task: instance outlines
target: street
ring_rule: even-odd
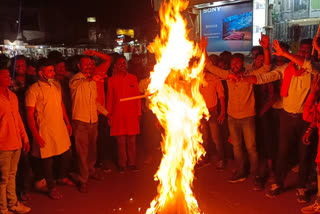
[[[119,213],[128,214],[145,213],[145,212],[156,193],[156,183],[153,179],[153,175],[156,171],[158,162],[148,166],[143,166],[141,159],[140,172],[134,172],[127,171],[123,174],[118,173],[114,165],[112,172],[106,173],[103,181],[90,180],[89,187],[89,193],[85,194],[79,192],[75,187],[61,186],[56,187],[64,194],[63,199],[57,201],[50,199],[45,195],[40,193],[32,193],[32,201],[27,203],[32,209],[32,214],[56,214],[60,213],[77,214],[112,214]],[[267,198],[263,192],[257,192],[252,189],[252,178],[247,179],[244,183],[230,184],[227,182],[232,173],[232,163],[230,160],[226,170],[221,172],[216,171],[214,163],[201,168],[196,171],[196,178],[194,184],[194,191],[200,207],[205,214],[284,214],[291,214],[300,213],[300,209],[304,206],[297,203],[295,193],[294,183],[297,177],[296,173],[290,172],[287,181],[288,190],[284,193],[274,199]],[[160,154],[155,154],[155,159],[160,159]],[[140,157],[143,157],[141,152]]]

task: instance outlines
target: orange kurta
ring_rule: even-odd
[[[139,122],[139,118],[141,115],[141,101],[140,99],[122,102],[119,102],[121,98],[136,96],[140,95],[137,78],[135,75],[128,73],[124,76],[119,74],[113,76],[109,78],[108,82],[107,101],[107,109],[111,116],[111,128],[110,132],[111,136],[132,135],[136,135],[140,133]]]

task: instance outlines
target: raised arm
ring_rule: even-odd
[[[264,53],[264,65],[270,65],[270,63],[271,59],[270,61],[271,56],[270,58],[269,42],[269,36],[265,35],[261,33],[261,39],[259,39],[259,42],[262,47],[263,47]]]
[[[97,72],[101,72],[105,73],[109,68],[111,63],[111,57],[109,55],[93,50],[86,50],[82,53],[89,56],[96,56],[104,60],[104,62],[96,68]]]
[[[274,50],[275,48],[275,52],[273,54],[277,56],[283,56],[285,57],[294,63],[300,66],[303,66],[304,64],[305,59],[304,58],[297,55],[292,54],[288,52],[281,48],[280,44],[279,44],[278,40],[274,40],[273,45]]]
[[[206,62],[205,67],[209,72],[218,76],[222,78],[223,79],[227,79],[228,74],[229,76],[229,72],[228,70],[224,70],[218,67],[213,65],[211,61],[212,60],[209,60],[206,50],[206,49],[208,42],[208,38],[202,37],[199,44],[200,49],[205,53],[206,57]]]

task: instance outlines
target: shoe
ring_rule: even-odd
[[[216,169],[217,171],[221,171],[225,169],[225,162],[223,160],[219,160],[216,164]]]
[[[46,192],[48,191],[47,184],[45,179],[41,179],[43,180],[36,181],[34,185],[35,189],[38,191],[42,192]]]
[[[26,206],[19,202],[18,201],[16,205],[9,208],[9,212],[10,211],[17,213],[27,213],[31,211],[31,208]]]
[[[320,203],[317,201],[320,199],[316,199],[314,204],[304,207],[301,210],[301,212],[305,214],[309,214],[320,213]]]
[[[119,173],[123,174],[125,171],[125,167],[121,167],[121,165],[118,169]]]
[[[107,167],[103,167],[103,172],[107,173],[111,172],[111,169]]]
[[[307,203],[309,200],[309,198],[306,192],[306,189],[304,188],[300,188],[296,189],[296,194],[298,203],[302,203],[300,204]]]
[[[88,193],[88,187],[87,183],[81,183],[79,187],[79,191],[82,193]]]
[[[128,166],[128,169],[133,172],[136,172],[141,171],[134,165],[130,165],[132,166]]]
[[[62,185],[71,186],[75,186],[74,182],[73,182],[68,178],[61,178],[63,179],[58,179],[57,182],[57,184]]]
[[[237,172],[235,172],[229,181],[229,183],[236,183],[245,181],[247,179],[245,175],[243,174],[241,174]]]
[[[264,184],[262,180],[263,179],[258,176],[256,176],[254,182],[253,190],[256,191],[260,191],[264,190]]]
[[[10,214],[14,213],[10,211],[6,209],[7,210],[0,210],[0,214]]]
[[[56,188],[54,188],[48,192],[49,199],[50,198],[54,200],[59,200],[63,198],[63,195],[59,192],[58,192]]]
[[[265,195],[270,198],[273,198],[278,195],[282,192],[282,187],[276,184],[271,184],[271,185],[268,191]]]

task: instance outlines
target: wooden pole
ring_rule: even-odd
[[[148,94],[136,96],[124,98],[120,99],[120,102],[128,101],[133,100],[146,98],[147,97],[153,95],[153,92],[152,94]]]

